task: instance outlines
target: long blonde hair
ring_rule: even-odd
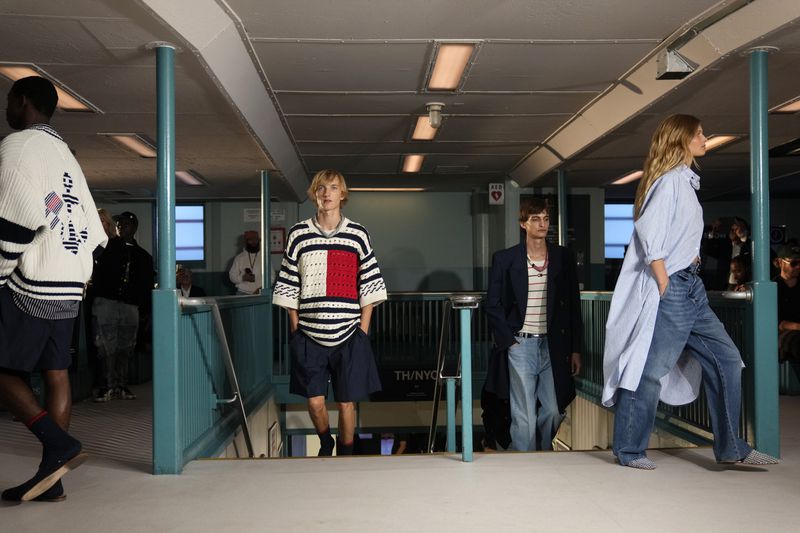
[[[690,115],[676,114],[664,119],[659,125],[653,135],[648,155],[645,161],[642,177],[636,191],[634,206],[634,220],[638,219],[641,213],[644,202],[652,185],[665,173],[690,159],[693,164],[695,163],[689,146],[700,125],[700,120],[696,117]]]

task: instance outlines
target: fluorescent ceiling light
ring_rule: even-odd
[[[798,96],[773,108],[768,111],[771,113],[782,114],[786,114],[795,113],[800,111],[800,96]]]
[[[349,188],[350,191],[361,192],[422,192],[428,190],[425,188],[392,188],[389,187],[385,188]]]
[[[142,134],[132,133],[99,133],[99,135],[105,136],[127,149],[132,151],[141,157],[146,158],[155,158],[157,155],[156,148],[153,143]]]
[[[474,50],[475,45],[470,43],[444,43],[439,45],[434,64],[427,86],[428,90],[455,90],[459,85],[463,76],[465,69]]]
[[[643,170],[636,170],[638,171],[633,171],[611,182],[611,185],[621,185],[625,184],[630,183],[639,179],[643,176]]]
[[[729,135],[715,134],[708,137],[705,146],[707,152],[712,151],[718,149],[735,141],[741,139],[741,136],[737,135]]]
[[[65,111],[74,112],[99,112],[99,109],[64,86],[59,82],[36,67],[30,65],[18,64],[5,64],[0,66],[0,74],[13,82],[26,77],[34,76],[46,78],[54,84],[58,97],[57,107]]]
[[[430,119],[428,115],[423,115],[418,117],[412,136],[412,140],[433,140],[439,128],[432,128],[430,124]]]
[[[415,154],[411,154],[405,156],[403,167],[403,172],[410,173],[415,173],[420,171],[424,159],[424,155]]]
[[[176,178],[182,182],[187,185],[194,186],[203,186],[208,183],[195,171],[190,169],[188,170],[180,170],[175,172]]]

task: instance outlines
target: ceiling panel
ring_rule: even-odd
[[[718,0],[674,0],[667,2],[656,0],[605,0],[601,2],[587,2],[583,0],[510,0],[490,2],[483,0],[406,0],[402,2],[391,0],[343,0],[335,2],[320,2],[316,0],[228,0],[227,2],[242,19],[249,34],[253,37],[341,39],[401,39],[405,38],[474,39],[661,39],[691,17],[716,4]]]
[[[125,0],[112,0],[104,2],[96,0],[69,0],[69,2],[43,1],[19,0],[3,0],[0,4],[0,17],[4,18],[11,15],[19,15],[80,18],[87,17],[118,17],[120,13],[119,6],[126,4]]]
[[[483,45],[464,85],[464,91],[506,90],[511,91],[528,91],[537,90],[568,91],[603,90],[614,82],[633,65],[646,56],[657,45],[653,43],[565,44],[544,44],[492,43]]]
[[[0,31],[0,61],[14,61],[40,64],[48,71],[47,65],[56,64],[103,64],[114,58],[81,24],[79,20],[7,16],[0,14],[2,21],[2,31]]]
[[[355,141],[381,142],[405,139],[410,129],[410,117],[289,117],[288,122],[294,138],[300,142],[308,140]]]
[[[417,142],[365,143],[305,142],[298,144],[299,151],[305,156],[346,154],[357,155],[380,154],[422,153],[450,153],[465,154],[476,153],[492,155],[510,155],[523,156],[530,148],[530,143],[498,142],[487,142],[477,141],[475,142]]]
[[[288,115],[303,114],[426,114],[425,104],[434,101],[445,102],[444,114],[573,114],[597,95],[597,90],[576,93],[564,92],[521,94],[473,94],[465,93],[377,94],[303,94],[278,92],[277,97],[283,111]]]
[[[252,45],[267,74],[272,88],[276,90],[317,91],[415,91],[422,85],[430,47],[427,43],[397,43],[393,44],[373,43],[330,43],[256,42]]]
[[[491,117],[476,116],[472,117],[450,116],[443,124],[436,138],[442,141],[473,140],[516,141],[528,141],[532,143],[541,142],[556,128],[565,122],[566,117],[558,115],[554,116]]]

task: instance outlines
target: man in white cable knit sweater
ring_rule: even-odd
[[[0,144],[0,402],[29,428],[41,442],[43,449],[39,470],[31,479],[2,493],[2,499],[13,501],[61,501],[66,497],[59,478],[86,460],[79,441],[67,433],[71,408],[71,394],[67,370],[71,362],[70,345],[74,323],[87,281],[92,273],[93,255],[101,250],[107,239],[81,169],[67,145],[49,123],[57,102],[57,92],[50,81],[38,76],[16,80],[9,94],[6,115],[9,126],[19,131],[8,136]],[[39,404],[25,378],[33,371],[41,371],[48,390],[45,411]]]

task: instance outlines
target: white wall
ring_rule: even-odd
[[[384,193],[359,192],[351,194],[344,211],[344,215],[368,228],[376,255],[389,291],[438,291],[471,290],[473,285],[473,238],[470,205],[471,193]],[[300,219],[310,218],[315,212],[315,206],[307,201],[300,205],[299,215]]]

